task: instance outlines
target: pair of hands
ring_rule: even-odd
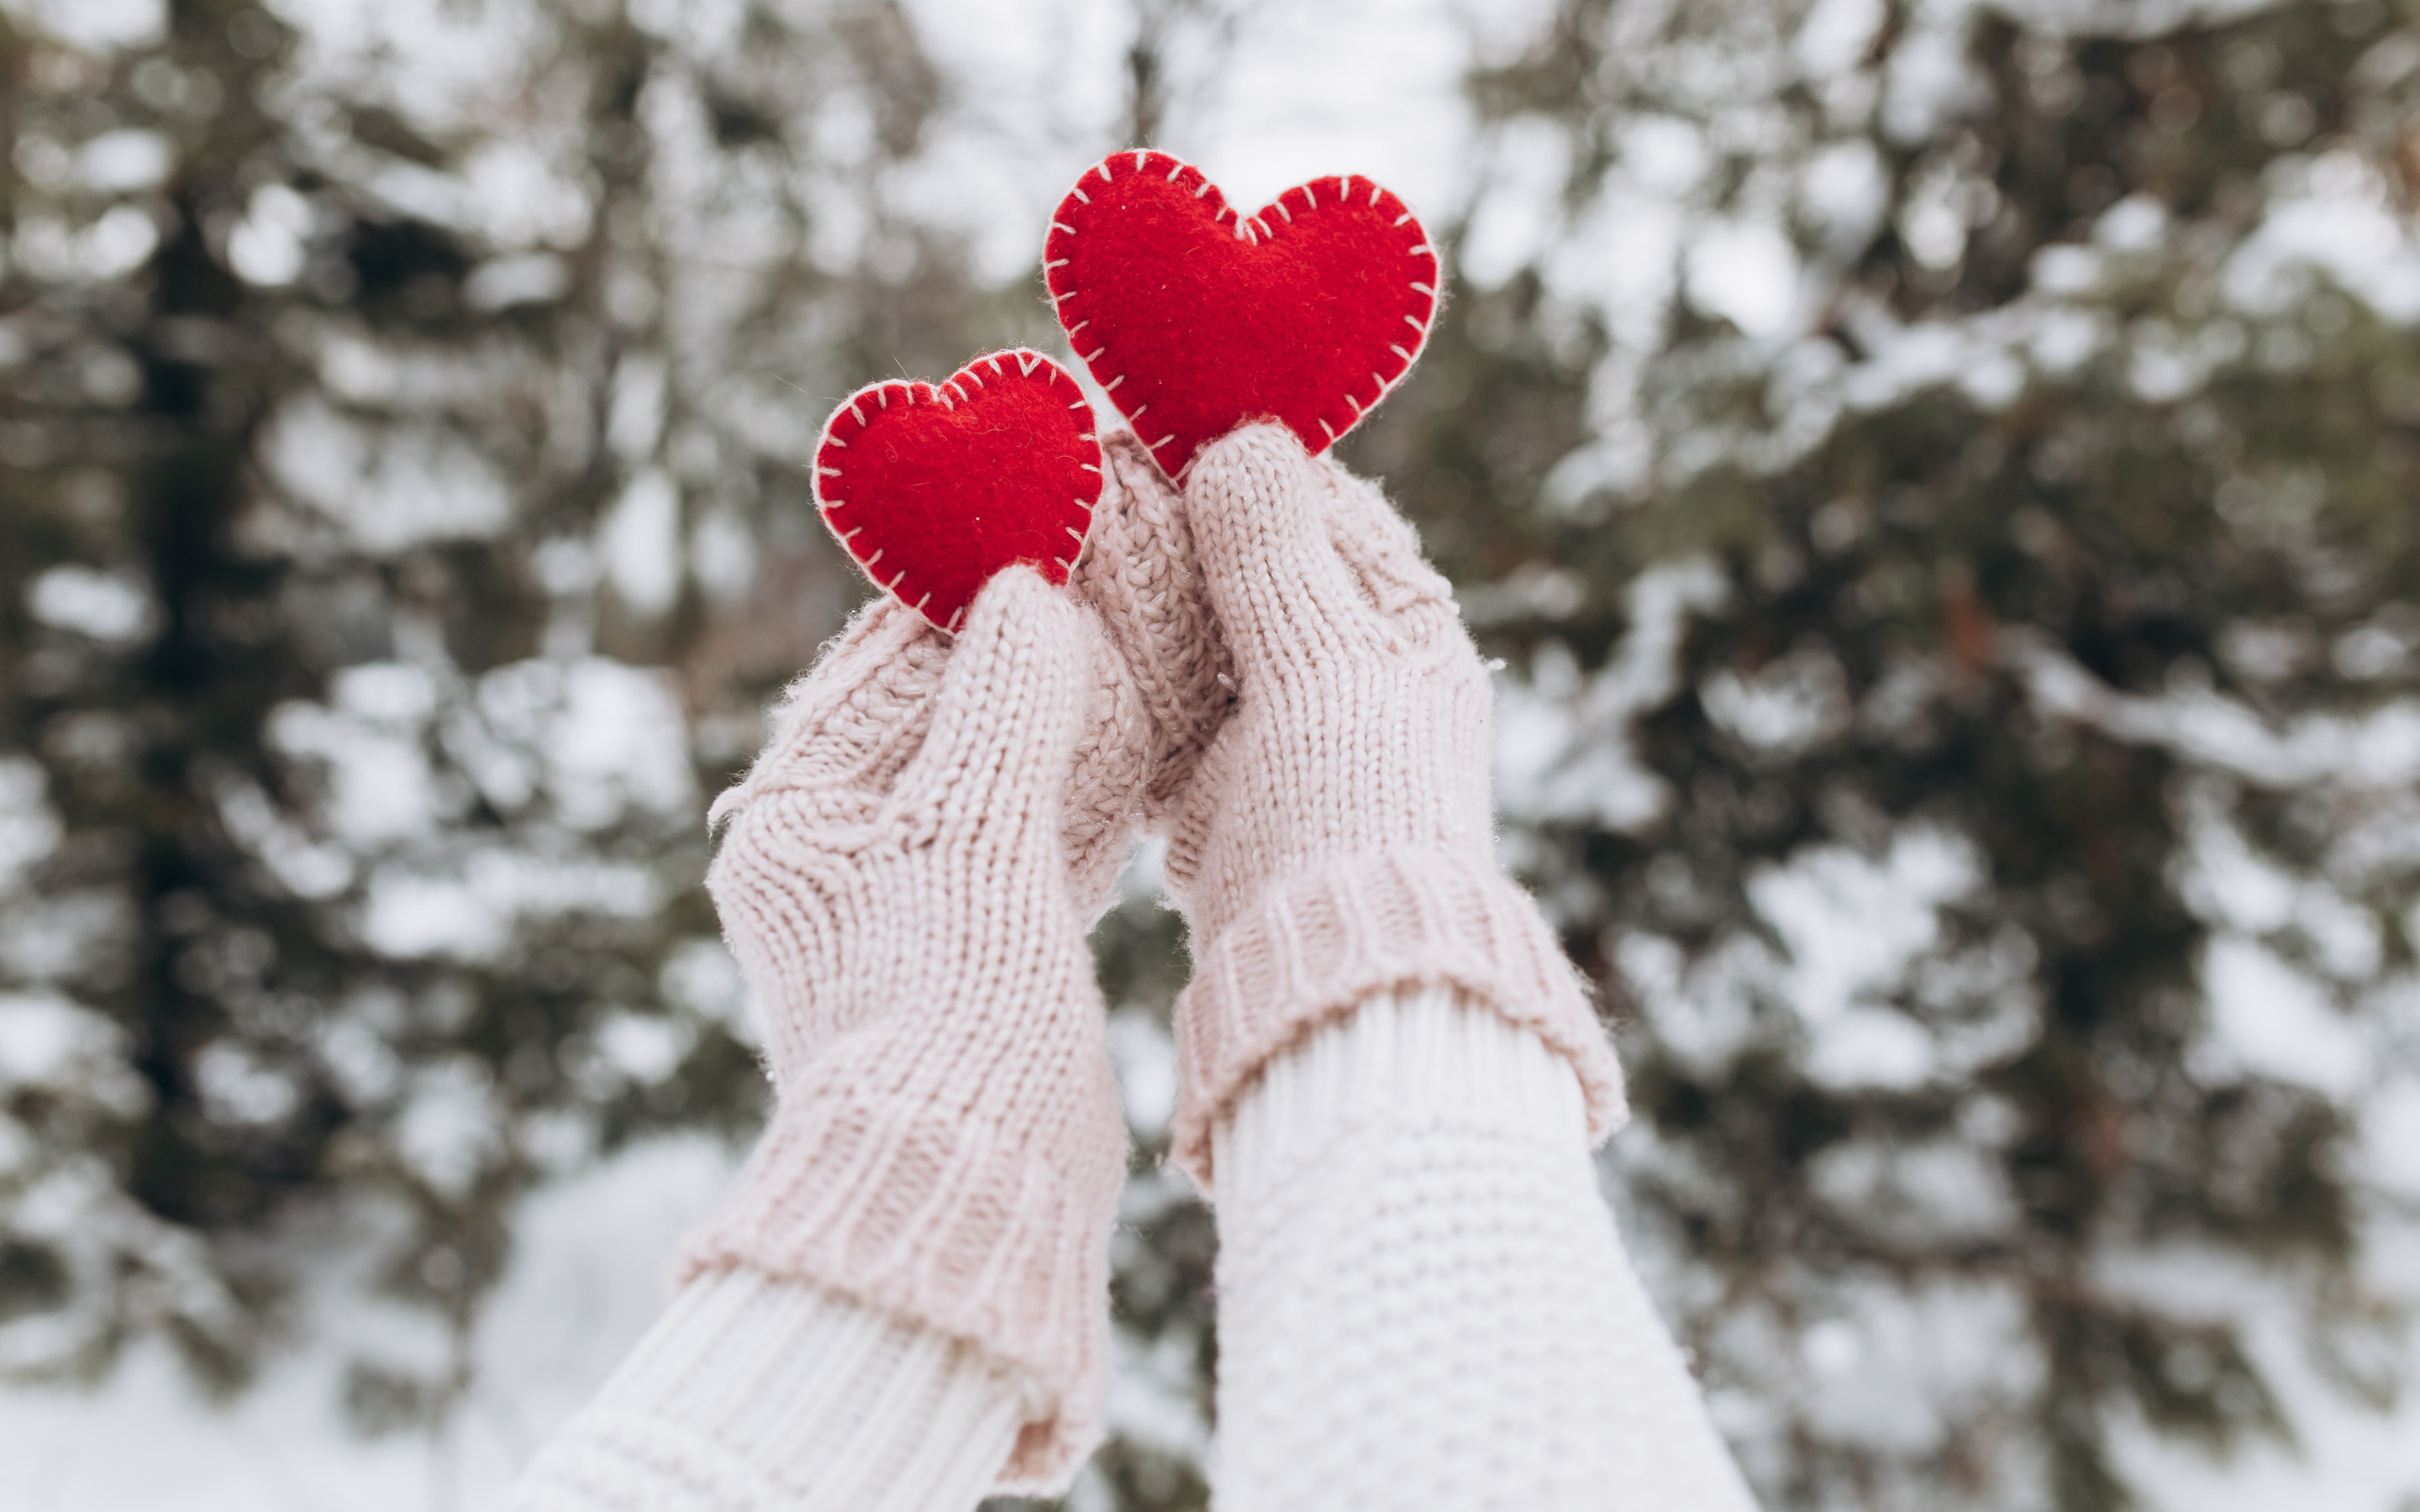
[[[869,606],[782,704],[775,737],[749,776],[714,807],[730,826],[708,881],[767,1018],[768,1059],[784,1088],[814,1063],[861,1055],[854,1037],[910,1011],[933,1018],[932,1054],[968,1013],[1014,1003],[1026,1019],[1029,1054],[1063,1009],[1098,1018],[1085,932],[1103,910],[1139,827],[1171,830],[1167,876],[1202,948],[1274,880],[1337,858],[1404,845],[1491,854],[1487,678],[1442,578],[1422,562],[1411,531],[1372,486],[1303,451],[1282,427],[1262,424],[1205,449],[1180,496],[1125,435],[1113,438],[1096,533],[1063,595],[1029,570],[1010,569],[985,589],[954,640],[885,597]],[[1063,1087],[1088,1081],[1063,1061],[1047,1073]]]
[[[954,641],[887,598],[864,610],[780,707],[773,742],[713,812],[729,825],[707,881],[763,1019],[778,1112],[734,1199],[688,1246],[690,1270],[737,1263],[802,1278],[971,1340],[1027,1371],[1046,1395],[1006,1484],[1045,1484],[1081,1452],[1105,1352],[1106,1237],[1124,1175],[1125,1141],[1086,933],[1106,904],[1138,827],[1169,830],[1168,881],[1192,929],[1197,978],[1179,1025],[1186,1075],[1177,1153],[1207,1184],[1208,1129],[1262,1062],[1319,1019],[1387,986],[1436,979],[1512,999],[1554,997],[1570,975],[1524,896],[1494,894],[1488,678],[1440,578],[1379,492],[1265,423],[1245,427],[1202,451],[1179,495],[1129,437],[1112,438],[1094,535],[1065,594],[1025,568],[1003,572],[981,594]]]

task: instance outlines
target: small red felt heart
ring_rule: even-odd
[[[1250,419],[1273,415],[1316,454],[1351,430],[1407,372],[1425,342],[1438,301],[1439,262],[1419,222],[1396,196],[1363,177],[1326,177],[1288,190],[1257,214],[1241,219],[1199,170],[1163,152],[1134,151],[1117,154],[1088,170],[1058,208],[1045,248],[1045,271],[1056,311],[1077,351],[1169,475],[1181,480],[1200,447]]]
[[[868,386],[844,400],[825,426],[816,455],[814,497],[826,523],[874,580],[936,625],[954,632],[981,588],[1001,569],[1017,563],[1032,564],[1053,584],[1063,584],[1080,552],[1102,485],[1101,456],[1090,407],[1073,378],[1045,354],[1020,348],[977,357],[939,385],[892,379]]]

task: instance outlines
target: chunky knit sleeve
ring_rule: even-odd
[[[1681,1357],[1629,1265],[1586,1151],[1584,1093],[1568,1059],[1495,1008],[1444,988],[1373,997],[1270,1062],[1218,1126],[1220,1505],[1266,1512],[1385,1507],[1391,1512],[1747,1512],[1755,1505]]]
[[[1029,1377],[925,1326],[902,1322],[807,1285],[733,1269],[692,1280],[594,1399],[542,1447],[505,1503],[504,1512],[970,1512],[1007,1459],[1038,1395]]]

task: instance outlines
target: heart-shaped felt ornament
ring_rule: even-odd
[[[824,521],[874,580],[937,626],[954,632],[981,588],[1001,569],[1018,563],[1032,564],[1052,583],[1063,586],[1082,548],[1102,485],[1101,455],[1090,406],[1073,377],[1043,353],[1018,348],[975,358],[940,384],[892,379],[863,388],[842,402],[824,428],[815,461],[814,496]]]
[[[1241,219],[1201,171],[1163,152],[1122,151],[1089,169],[1057,209],[1045,250],[1045,275],[1060,320],[1078,353],[1170,477],[1181,481],[1199,448],[1248,420],[1273,415],[1317,455],[1347,432],[1407,373],[1425,342],[1438,301],[1439,262],[1419,222],[1395,195],[1364,177],[1325,177],[1287,190],[1263,210]]]

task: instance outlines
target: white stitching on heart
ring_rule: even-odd
[[[1412,211],[1380,184],[1349,174],[1331,180],[1312,180],[1287,190],[1253,216],[1241,216],[1207,177],[1182,160],[1151,150],[1136,150],[1130,166],[1124,152],[1103,160],[1082,176],[1051,222],[1053,231],[1075,234],[1083,227],[1083,212],[1075,208],[1094,203],[1083,186],[1096,173],[1104,183],[1114,184],[1122,173],[1142,171],[1163,155],[1171,162],[1164,181],[1179,183],[1188,172],[1196,177],[1195,199],[1213,198],[1214,224],[1232,224],[1236,238],[1257,247],[1277,238],[1265,213],[1277,210],[1284,226],[1295,221],[1290,199],[1298,189],[1304,198],[1306,214],[1324,208],[1317,196],[1317,184],[1330,181],[1338,187],[1331,199],[1337,208],[1355,205],[1354,184],[1369,182],[1368,208],[1396,208],[1390,226],[1412,226],[1420,239],[1405,250],[1405,256],[1439,261]],[[1406,313],[1402,316],[1417,334],[1411,345],[1388,344],[1388,349],[1404,364],[1392,377],[1373,370],[1373,393],[1366,402],[1353,390],[1342,394],[1351,412],[1316,418],[1330,445],[1368,415],[1408,373],[1422,350],[1442,302],[1436,271],[1424,270],[1425,279],[1406,279],[1407,287],[1428,302],[1425,316]],[[1113,361],[1106,340],[1086,353],[1073,338],[1094,323],[1089,315],[1066,329],[1071,349],[1089,367],[1130,424],[1150,408],[1147,399],[1129,411],[1113,396],[1130,375],[1125,371],[1106,371],[1102,363]],[[1064,304],[1080,291],[1051,287],[1049,298],[1055,311],[1065,314]],[[1071,258],[1057,258],[1045,263],[1046,285]],[[1177,438],[1172,433],[1145,447],[1149,455]],[[1180,483],[1193,463],[1189,457],[1170,476]]]
[[[973,395],[962,384],[980,390],[987,386],[979,368],[987,365],[995,377],[1008,377],[1002,362],[1015,361],[1022,377],[1030,378],[1042,369],[1046,385],[1073,395],[1070,410],[1088,410],[1089,405],[1073,377],[1043,352],[1021,347],[977,356],[939,387],[924,382],[892,379],[871,384],[844,399],[826,423],[811,476],[816,503],[828,527],[853,558],[858,558],[853,541],[867,528],[861,523],[844,532],[834,515],[850,501],[830,496],[824,480],[843,477],[843,470],[823,460],[822,445],[845,450],[847,439],[835,433],[845,414],[861,431],[869,424],[862,408],[864,398],[874,397],[878,409],[885,409],[894,389],[907,406],[930,400],[949,409]],[[903,583],[912,568],[903,563],[887,585],[873,570],[885,556],[885,548],[857,560],[869,578],[907,604]],[[1079,557],[1096,509],[1079,497],[1069,501],[1084,516],[1084,530],[1062,524],[1076,539]],[[927,610],[934,590],[927,587],[912,608],[931,623]],[[954,634],[966,612],[962,605],[942,628]],[[1078,439],[1097,446],[1097,431],[1086,431]],[[1103,471],[1097,463],[1078,463],[1099,478]],[[1066,559],[1053,559],[1066,572],[1073,571]]]

